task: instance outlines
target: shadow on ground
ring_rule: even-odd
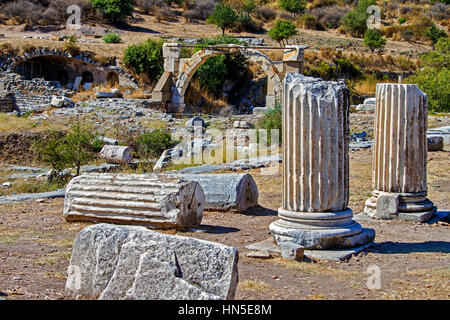
[[[241,214],[249,216],[277,216],[277,211],[257,205],[257,206],[252,207],[243,212],[239,213]]]
[[[372,252],[384,254],[413,253],[421,252],[436,253],[450,253],[450,242],[442,241],[429,241],[417,243],[408,243],[394,242],[388,241],[390,242],[385,242],[374,245],[367,250]]]

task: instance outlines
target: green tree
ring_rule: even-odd
[[[443,30],[438,28],[433,24],[427,31],[426,34],[426,36],[431,42],[434,50],[435,43],[436,44],[440,38],[445,38],[447,37],[447,33]]]
[[[66,168],[67,164],[67,158],[65,152],[65,148],[63,140],[63,136],[61,132],[53,131],[49,131],[46,135],[37,139],[34,143],[32,148],[35,156],[38,161],[51,166],[52,169],[59,173]]]
[[[217,97],[221,92],[222,85],[226,79],[233,81],[238,80],[241,75],[241,70],[247,69],[247,60],[242,54],[220,54],[206,60],[196,71],[194,77],[200,81],[201,86],[205,88]],[[209,46],[221,44],[238,44],[242,45],[242,42],[231,36],[220,36],[222,37],[207,38],[203,38],[197,46],[196,51],[206,46]]]
[[[304,0],[278,0],[278,6],[283,9],[293,14],[294,16],[300,13],[304,12],[304,11],[306,7],[306,1]]]
[[[270,29],[268,33],[271,38],[276,41],[281,45],[279,46],[284,46],[288,44],[288,39],[297,34],[296,26],[288,20],[283,20],[281,19],[276,21],[275,25]]]
[[[97,135],[84,126],[77,122],[69,131],[67,135],[63,138],[64,150],[64,154],[66,158],[67,163],[76,169],[76,175],[79,176],[81,166],[86,164],[90,161],[96,157],[95,153],[93,151]]]
[[[378,30],[374,29],[368,29],[365,33],[363,41],[363,45],[369,47],[372,52],[372,53],[377,49],[381,49],[385,46],[386,42],[386,39],[382,37],[380,32]]]
[[[225,36],[225,30],[234,27],[237,21],[238,16],[234,9],[227,5],[223,3],[218,3],[213,13],[205,22],[215,25],[222,30],[222,35]]]
[[[164,42],[161,40],[148,39],[146,42],[132,45],[125,50],[124,57],[124,61],[125,65],[136,73],[141,75],[145,74],[150,81],[157,81],[164,71],[164,61],[162,47]]]
[[[133,5],[134,7],[134,0],[89,0],[94,8],[102,10],[106,18],[115,24],[122,20],[127,16],[131,16],[134,10]]]
[[[371,5],[376,5],[376,0],[359,0],[357,6],[352,10],[348,12],[342,19],[342,24],[345,30],[346,30],[353,36],[358,37],[362,37],[365,33],[367,29],[367,21],[370,15],[367,12],[367,8]]]
[[[421,56],[420,62],[422,67],[412,76],[406,80],[410,83],[414,83],[418,85],[420,89],[427,93],[429,109],[432,112],[450,112],[450,42],[449,38],[440,38],[435,45],[435,50],[425,55]]]

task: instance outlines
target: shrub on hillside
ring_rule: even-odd
[[[263,7],[258,7],[255,11],[255,15],[258,19],[266,21],[270,21],[275,19],[277,16],[277,12],[274,10],[268,7],[262,6]]]
[[[297,34],[296,26],[292,23],[290,21],[286,20],[278,19],[280,20],[277,20],[274,26],[270,29],[268,33],[271,38],[276,41],[281,45],[279,46],[284,46],[288,44],[288,40],[292,37]]]
[[[435,46],[435,50],[421,57],[421,62],[422,68],[419,70],[412,76],[407,79],[408,82],[417,84],[428,96],[428,100],[429,110],[433,112],[450,112],[450,38],[440,38]]]
[[[134,9],[133,4],[134,6],[134,0],[90,0],[93,7],[101,10],[103,14],[109,21],[113,23],[117,23],[121,21],[125,18],[132,15]]]
[[[226,35],[225,34],[225,30],[234,27],[237,21],[238,16],[234,9],[226,4],[221,2],[222,3],[217,4],[213,13],[205,22],[215,25],[222,30],[222,36]]]
[[[353,36],[358,37],[362,37],[367,29],[367,21],[370,15],[367,12],[367,8],[372,5],[376,5],[376,0],[359,0],[357,6],[352,10],[346,13],[342,20],[342,24],[345,30]]]
[[[106,43],[118,43],[122,42],[122,40],[120,34],[116,33],[107,33],[106,35],[102,37],[102,40]]]
[[[317,18],[310,14],[306,14],[301,16],[298,19],[296,24],[304,29],[317,30],[325,30],[325,28],[322,24]]]
[[[215,4],[214,0],[197,0],[197,1],[188,6],[184,12],[182,14],[183,17],[190,21],[191,20],[205,20],[214,13]]]
[[[377,49],[381,51],[386,43],[386,39],[382,37],[379,31],[375,29],[368,29],[365,34],[364,37],[363,41],[363,45],[369,47],[373,54],[373,52]]]
[[[65,41],[64,46],[64,51],[68,53],[72,56],[77,56],[81,51],[77,44],[77,37],[74,35],[72,35]]]
[[[164,60],[162,52],[163,41],[161,40],[148,39],[146,42],[132,45],[125,50],[124,57],[124,61],[125,65],[139,75],[145,75],[151,81],[157,81],[164,71]]]
[[[317,18],[320,23],[326,27],[331,29],[335,29],[339,27],[342,23],[342,19],[349,10],[347,7],[341,7],[337,5],[332,6],[328,6],[318,7],[311,10],[311,15]]]
[[[178,142],[173,140],[171,134],[167,131],[163,129],[159,129],[148,132],[142,134],[133,139],[137,146],[137,155],[142,159],[149,161],[156,159],[167,149],[169,149],[176,145]]]
[[[296,15],[304,12],[306,8],[306,1],[304,0],[277,0],[278,4],[279,7],[291,13],[295,16]]]

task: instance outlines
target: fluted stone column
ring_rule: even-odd
[[[355,247],[372,241],[376,233],[371,229],[363,229],[361,225],[352,220],[353,211],[347,207],[349,195],[349,158],[348,154],[349,140],[349,93],[343,82],[330,82],[315,78],[306,77],[297,73],[288,73],[284,81],[283,102],[283,204],[278,213],[279,219],[271,224],[269,228],[277,243],[286,242],[293,242],[310,249],[321,249]]]
[[[397,218],[409,219],[423,222],[429,219],[437,209],[427,198],[427,141],[426,137],[427,123],[427,96],[415,84],[377,84],[376,91],[376,105],[373,158],[373,184],[374,190],[371,197],[366,202],[365,213],[371,217],[388,219]]]

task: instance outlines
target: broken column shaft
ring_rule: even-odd
[[[184,180],[174,177],[151,175],[125,174],[111,174],[91,173],[82,175],[71,180],[66,189],[63,215],[67,221],[87,221],[142,225],[157,228],[169,228],[184,229],[191,226],[199,225],[203,216],[203,209],[205,198],[203,190],[197,182]]]
[[[427,198],[427,140],[426,136],[427,124],[427,96],[415,84],[377,84],[376,91],[376,106],[373,157],[373,184],[374,190],[371,197],[366,201],[365,214],[375,218],[404,218],[423,222],[429,219],[437,209]],[[387,207],[381,203],[389,200],[385,197],[391,197],[393,205]],[[382,194],[383,198],[377,206],[377,202]]]
[[[348,90],[342,82],[329,82],[314,78],[303,76],[297,73],[288,73],[284,81],[283,103],[283,203],[278,212],[279,219],[270,225],[270,230],[277,243],[293,242],[310,249],[344,248],[358,246],[372,241],[375,234],[372,229],[364,229],[352,219],[353,211],[347,207],[349,194],[349,160],[348,156],[349,134],[349,122],[348,118],[349,106],[349,97]]]

